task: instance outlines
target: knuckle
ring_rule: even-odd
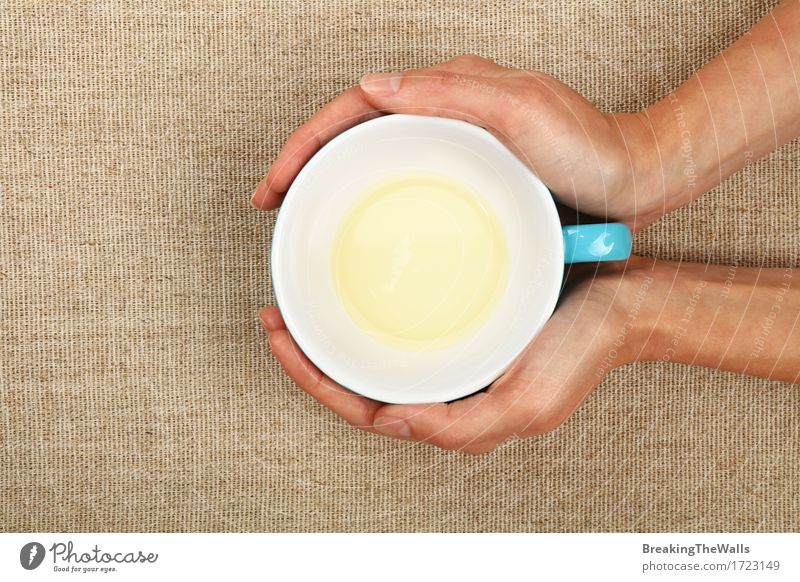
[[[473,53],[467,53],[462,55],[457,56],[454,60],[460,64],[469,65],[480,65],[495,64],[494,61]]]
[[[444,92],[449,91],[452,87],[460,82],[462,76],[457,73],[450,71],[437,71],[434,77],[436,88]]]
[[[352,419],[346,419],[346,423],[351,427],[357,429],[367,432],[372,431],[372,425],[367,425],[362,422]]]
[[[452,430],[447,430],[439,433],[430,438],[429,441],[437,447],[447,450],[463,450],[469,444],[469,440],[462,435]]]
[[[543,413],[534,418],[530,424],[528,431],[525,432],[534,436],[542,435],[554,431],[562,424],[565,419],[558,415],[555,415],[551,413]]]
[[[478,456],[483,455],[489,453],[493,451],[498,447],[498,443],[490,443],[492,444],[473,445],[469,445],[464,447],[461,451],[469,455],[474,456]]]
[[[524,438],[530,436],[538,436],[553,431],[567,418],[554,407],[545,403],[533,401],[528,403],[519,410],[520,414],[516,418],[514,423],[518,428],[510,435],[515,438]]]

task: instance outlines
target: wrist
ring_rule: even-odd
[[[701,313],[697,295],[703,293],[712,283],[704,278],[703,265],[689,265],[634,256],[624,263],[608,263],[609,275],[616,269],[621,276],[614,284],[615,277],[598,277],[596,281],[607,280],[611,286],[604,291],[611,297],[612,308],[606,338],[617,354],[617,364],[666,359],[664,355],[675,351],[675,338],[681,339],[686,336],[685,322],[687,310],[695,319],[693,323],[699,324],[708,317],[706,312]],[[683,341],[680,346],[682,354],[686,348],[687,341]]]
[[[686,85],[632,116],[631,126],[637,127],[640,140],[637,144],[638,165],[642,167],[641,187],[645,190],[640,197],[644,200],[644,217],[650,222],[671,211],[687,204],[718,184],[723,178],[742,166],[739,159],[745,147],[729,134],[724,141],[720,139],[710,116],[704,108],[699,106],[692,97],[686,97]]]
[[[663,277],[658,268],[658,261],[644,257],[632,256],[627,264],[623,278],[624,282],[624,291],[620,298],[626,308],[626,320],[630,329],[630,336],[625,351],[625,358],[629,363],[649,359],[649,354],[646,348],[651,345],[657,332],[659,308],[663,303]]]
[[[726,267],[711,267],[699,264],[652,260],[647,272],[653,281],[642,310],[643,327],[646,331],[645,337],[641,338],[638,360],[655,361],[694,362],[704,342],[717,342],[720,338],[711,333],[721,303],[729,294],[734,281],[731,275],[737,269]]]
[[[673,350],[672,340],[676,337],[677,329],[681,317],[679,313],[687,288],[692,286],[680,272],[680,263],[665,261],[651,260],[646,272],[652,281],[642,309],[642,334],[640,338],[638,360],[643,361],[656,361],[664,359],[664,355]]]
[[[660,108],[649,108],[637,113],[617,113],[612,115],[613,121],[616,125],[628,156],[628,166],[626,190],[630,206],[630,220],[635,231],[658,219],[670,209],[666,201],[669,197],[668,190],[674,180],[668,180],[659,143],[659,135],[664,136],[664,111]]]
[[[657,299],[653,299],[661,294],[657,287],[658,281],[654,273],[654,260],[633,255],[625,262],[602,263],[590,281],[592,295],[602,307],[604,326],[603,341],[598,344],[598,349],[604,354],[608,352],[613,354],[613,367],[646,359],[643,348],[651,338],[653,330],[658,318]]]

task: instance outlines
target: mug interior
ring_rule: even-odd
[[[563,274],[563,244],[559,219],[551,195],[537,177],[488,131],[463,121],[410,115],[390,115],[370,120],[345,131],[323,147],[301,170],[286,196],[278,216],[272,242],[271,269],[277,301],[288,329],[302,350],[326,374],[345,387],[376,400],[394,403],[423,403],[449,401],[482,389],[499,376],[539,331],[555,308]],[[456,179],[482,195],[491,206],[504,228],[509,252],[508,284],[487,321],[456,345],[432,351],[407,351],[378,341],[351,320],[335,291],[330,258],[337,229],[349,207],[368,187],[391,176],[408,172],[430,172]]]

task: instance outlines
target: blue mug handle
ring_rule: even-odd
[[[632,238],[630,230],[624,223],[602,223],[600,224],[587,224],[562,227],[564,246],[564,260],[565,264],[589,262],[624,260],[630,257],[632,246]]]

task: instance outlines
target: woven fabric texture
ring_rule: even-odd
[[[564,427],[540,438],[512,442],[479,458],[382,438],[352,429],[293,385],[272,356],[256,318],[259,307],[274,303],[267,255],[275,214],[253,211],[248,198],[290,132],[323,104],[367,72],[429,65],[465,52],[478,53],[508,66],[544,70],[576,88],[605,110],[636,111],[663,96],[768,12],[774,1],[467,1],[73,2],[0,1],[0,530],[12,531],[800,531],[800,391],[794,386],[688,366],[649,362],[616,369]],[[800,266],[800,145],[792,143],[741,172],[701,199],[636,235],[637,253],[664,258],[758,266]]]

